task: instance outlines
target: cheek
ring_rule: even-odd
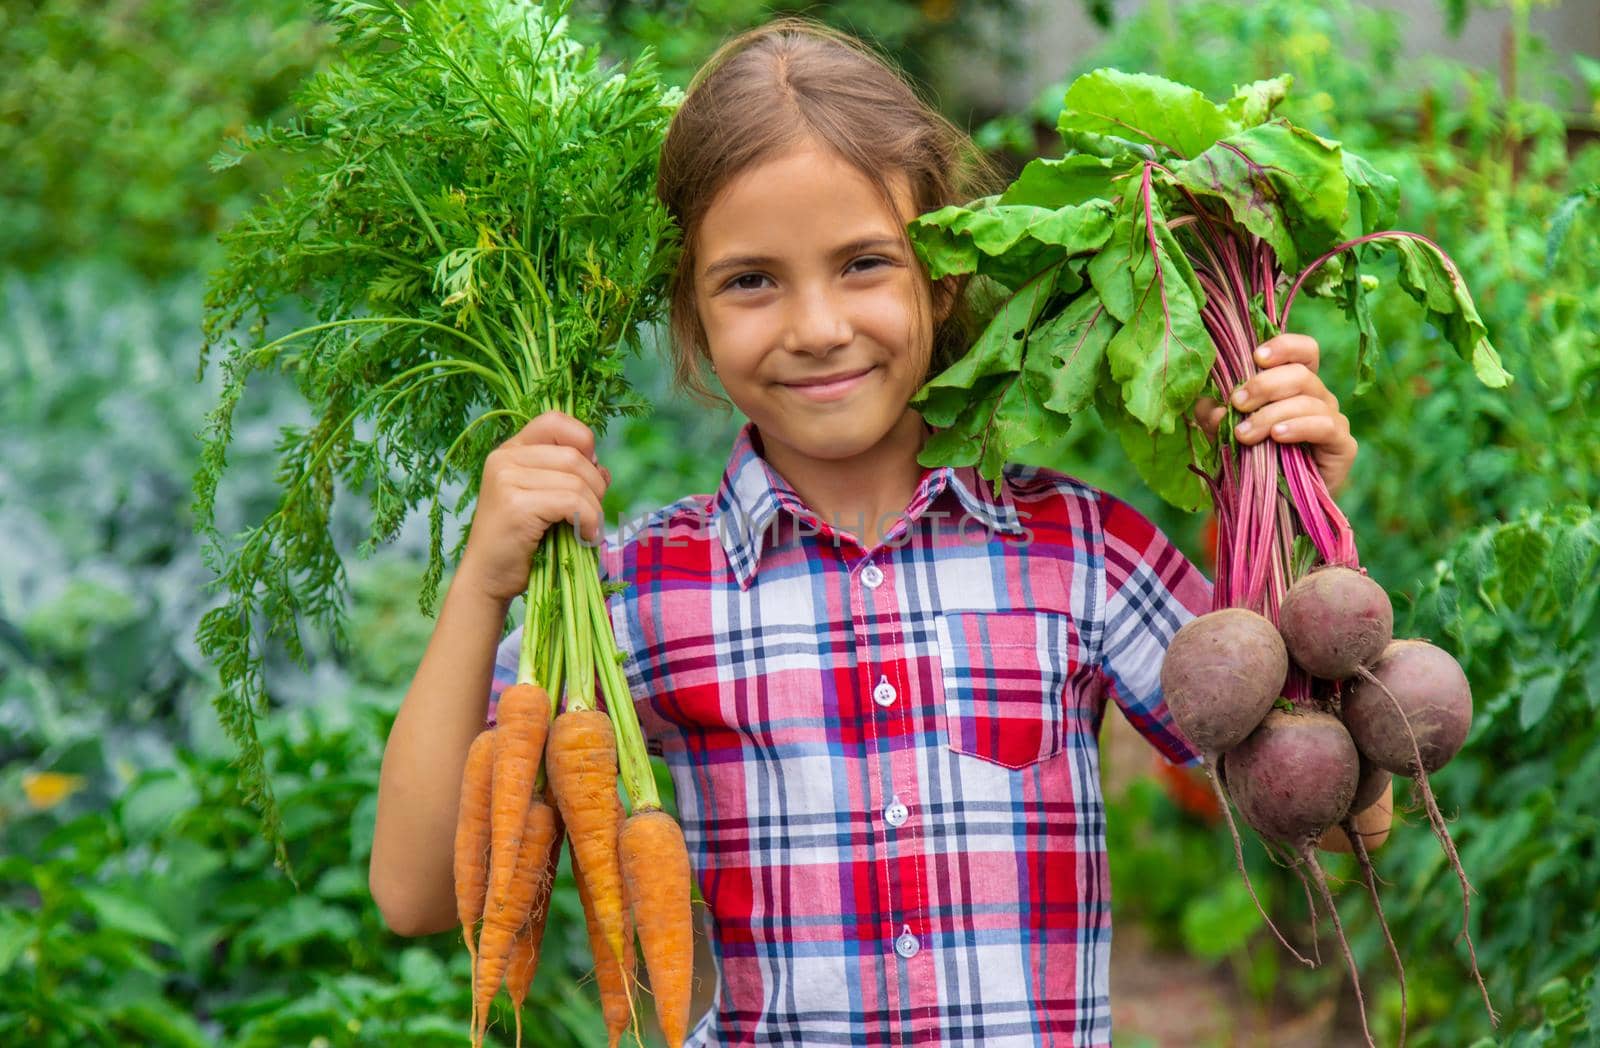
[[[894,349],[896,358],[902,362],[908,377],[917,378],[926,371],[931,357],[933,329],[932,316],[925,296],[918,296],[909,283],[885,288],[864,305],[861,322],[864,332],[881,344]]]

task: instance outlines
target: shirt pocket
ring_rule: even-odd
[[[1070,616],[1058,612],[1028,610],[997,612],[948,612],[936,619],[944,690],[944,720],[949,748],[1011,769],[1022,769],[1059,753],[1063,746],[1064,706],[1070,684],[1072,637]]]

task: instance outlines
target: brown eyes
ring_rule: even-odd
[[[735,276],[722,286],[722,290],[753,292],[763,290],[765,286],[760,282],[771,280],[765,273],[749,272]],[[865,272],[892,265],[893,261],[882,256],[863,256],[851,261],[845,269],[846,274]]]

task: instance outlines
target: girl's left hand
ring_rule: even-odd
[[[1260,371],[1233,393],[1233,408],[1246,415],[1234,431],[1239,444],[1252,445],[1270,437],[1281,443],[1306,443],[1330,493],[1336,495],[1347,479],[1358,450],[1348,419],[1340,411],[1338,400],[1318,376],[1319,350],[1316,340],[1304,335],[1285,333],[1272,338],[1257,349],[1255,359]],[[1209,396],[1199,398],[1193,416],[1209,437],[1214,439],[1227,409]]]

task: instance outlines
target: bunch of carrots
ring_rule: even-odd
[[[649,409],[624,379],[623,356],[641,345],[640,328],[662,313],[679,246],[676,228],[654,193],[660,145],[680,94],[662,83],[650,54],[614,67],[568,25],[569,0],[368,0],[326,6],[340,51],[299,90],[293,120],[243,131],[214,162],[221,169],[259,155],[293,158],[283,183],[222,237],[228,257],[207,290],[206,351],[224,350],[222,395],[208,418],[196,493],[196,522],[228,599],[205,615],[196,638],[226,686],[217,703],[223,725],[239,747],[240,783],[287,872],[287,851],[256,722],[267,706],[262,638],[281,635],[292,656],[303,658],[302,623],[314,621],[341,638],[346,574],[331,524],[336,493],[369,493],[372,525],[363,553],[393,539],[408,513],[427,507],[430,558],[418,602],[431,614],[444,570],[447,501],[458,511],[475,499],[486,456],[540,413],[557,408],[603,433],[609,419]],[[501,983],[519,1007],[533,977],[562,840],[569,841],[614,1045],[634,1020],[636,926],[662,1028],[673,1045],[684,1040],[692,966],[689,866],[681,828],[663,811],[613,634],[595,553],[564,523],[550,529],[532,558],[517,682],[502,697],[497,724],[474,742],[465,771],[454,859],[459,914],[473,966],[472,1039],[481,1043]],[[293,377],[315,422],[283,429],[275,510],[228,542],[214,513],[237,408],[250,375],[275,368]],[[284,303],[296,303],[318,320],[273,338]]]
[[[680,826],[660,806],[652,787],[627,816],[618,790],[619,748],[611,717],[622,714],[626,753],[619,764],[637,767],[643,760],[642,742],[627,693],[608,695],[610,715],[591,706],[594,689],[570,692],[566,711],[556,712],[568,652],[585,671],[600,668],[601,692],[620,679],[615,658],[586,664],[583,645],[561,641],[596,640],[615,649],[608,621],[590,616],[591,630],[583,635],[559,629],[561,600],[529,601],[517,683],[505,690],[499,701],[495,725],[473,740],[464,769],[454,850],[454,871],[458,916],[472,964],[472,1044],[482,1045],[492,1004],[503,982],[511,999],[520,1047],[522,1005],[534,977],[564,837],[570,846],[573,871],[582,904],[611,1048],[635,1025],[636,971],[635,934],[643,951],[661,1029],[670,1045],[682,1044],[687,1032],[692,970],[692,932],[687,849]],[[576,551],[570,526],[562,526],[541,547],[530,590],[558,597],[599,597],[599,587],[548,585],[560,554]],[[538,675],[550,685],[548,689],[530,679]]]

